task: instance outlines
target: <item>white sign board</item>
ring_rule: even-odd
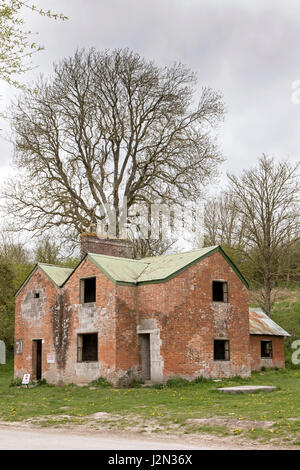
[[[2,341],[0,341],[0,364],[6,364],[6,350],[5,343]]]
[[[47,356],[47,363],[55,363],[55,354],[53,353],[48,353]]]
[[[28,385],[30,382],[31,374],[24,374],[22,380],[22,385]]]

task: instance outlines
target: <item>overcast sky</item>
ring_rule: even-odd
[[[31,13],[26,18],[28,28],[39,32],[38,41],[46,50],[35,56],[34,63],[38,67],[27,75],[27,81],[33,80],[39,73],[50,74],[53,63],[69,55],[73,55],[76,49],[94,47],[100,50],[105,48],[128,47],[159,64],[169,65],[179,60],[198,73],[199,89],[206,85],[222,92],[228,111],[224,122],[219,131],[219,142],[226,160],[221,169],[224,181],[226,171],[238,173],[242,168],[253,166],[262,152],[279,158],[287,158],[294,161],[299,160],[300,146],[300,106],[292,103],[292,83],[300,78],[300,0],[88,0],[39,0],[33,2],[38,6],[65,14],[70,19],[65,22],[50,20]],[[7,132],[6,124],[2,123],[0,127],[5,129],[0,142],[0,171],[3,178],[7,173],[12,157],[12,145],[3,139]],[[2,109],[17,92],[0,82],[0,92],[3,96],[1,103]]]

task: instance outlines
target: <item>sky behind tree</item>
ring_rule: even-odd
[[[292,161],[299,160],[300,128],[300,106],[292,103],[292,83],[300,78],[300,4],[298,0],[201,0],[89,0],[39,0],[34,3],[39,7],[62,13],[70,18],[67,22],[55,21],[41,17],[28,11],[25,18],[28,28],[39,33],[37,40],[46,49],[34,57],[33,63],[36,68],[23,77],[29,84],[41,73],[49,75],[55,62],[74,54],[77,48],[87,48],[94,47],[98,50],[127,47],[160,65],[168,65],[180,60],[198,74],[199,93],[202,86],[209,86],[223,93],[227,109],[227,115],[218,132],[218,140],[226,161],[220,169],[223,182],[227,170],[238,173],[243,169],[256,164],[263,152],[278,159],[287,158]],[[0,126],[3,130],[0,141],[0,174],[3,179],[7,174],[12,160],[13,146],[6,139],[10,133],[7,124],[2,122]],[[7,85],[0,83],[1,111],[18,92]]]

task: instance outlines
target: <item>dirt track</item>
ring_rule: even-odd
[[[74,450],[176,450],[190,450],[245,449],[279,449],[277,447],[257,445],[254,443],[247,443],[231,438],[220,438],[210,435],[192,435],[179,437],[163,435],[155,436],[147,436],[139,434],[125,432],[89,431],[82,429],[67,429],[39,428],[26,425],[19,423],[0,423],[0,450],[63,450],[67,449]]]

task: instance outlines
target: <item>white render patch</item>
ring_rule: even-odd
[[[45,313],[44,308],[44,304],[46,301],[46,296],[43,289],[36,289],[34,290],[29,290],[26,294],[21,306],[21,313],[23,317],[27,320],[31,321],[35,321],[39,320],[43,317]]]
[[[240,386],[230,387],[218,388],[218,392],[219,391],[223,393],[249,393],[247,394],[253,393],[259,391],[271,392],[277,389],[277,387],[273,386],[252,386],[249,385],[245,386]]]
[[[87,383],[97,379],[100,377],[101,366],[99,362],[83,362],[81,363],[76,363],[75,368],[75,372],[77,377],[81,379],[83,382],[87,382]]]

